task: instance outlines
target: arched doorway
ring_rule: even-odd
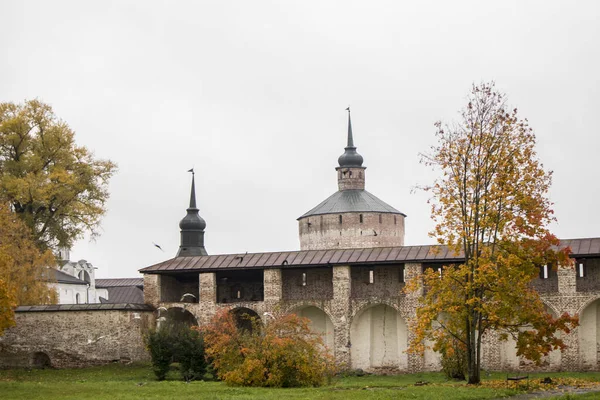
[[[313,332],[322,335],[323,341],[328,351],[332,354],[334,354],[335,345],[334,338],[334,327],[330,317],[323,311],[317,307],[313,306],[309,306],[297,309],[296,308],[295,314],[310,320],[310,327]]]
[[[32,356],[31,363],[33,368],[37,368],[41,369],[50,368],[52,367],[50,358],[46,353],[42,352],[35,352]]]
[[[242,307],[233,309],[230,311],[234,316],[238,329],[245,331],[249,333],[253,333],[255,328],[260,326],[261,322],[262,322],[258,314],[254,311],[248,308]]]
[[[597,369],[600,365],[600,358],[598,352],[598,343],[600,343],[600,299],[596,299],[596,300],[587,305],[580,313],[578,332],[579,340],[579,349],[582,366],[585,369]]]
[[[161,312],[164,308],[159,309],[159,318],[160,327],[164,328],[162,327],[174,329],[182,327],[190,327],[199,325],[197,321],[193,314],[184,308],[178,307],[172,307],[165,312]]]
[[[391,369],[406,370],[408,366],[408,360],[406,352],[408,345],[408,329],[405,321],[395,309],[387,305],[380,304],[368,308],[362,311],[354,317],[351,327],[351,355],[352,367],[368,370],[379,369]]]

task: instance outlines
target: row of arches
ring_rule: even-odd
[[[407,370],[409,365],[407,352],[409,337],[407,322],[400,312],[390,305],[376,304],[363,308],[352,319],[350,325],[350,339],[348,343],[352,368],[360,368],[366,370],[386,369]],[[580,313],[580,324],[576,335],[577,341],[568,345],[578,347],[581,368],[592,369],[600,369],[600,298],[585,305]],[[319,307],[312,305],[305,305],[289,311],[309,319],[313,331],[322,334],[325,345],[333,354],[336,350],[335,336],[336,330],[331,317]],[[516,342],[510,338],[506,341],[492,343],[499,355],[498,364],[492,367],[495,369],[515,370],[522,367],[525,361],[516,355]],[[246,308],[235,308],[234,312],[239,326],[243,329],[248,322],[246,315],[261,319],[256,311]],[[544,367],[550,369],[561,369],[562,353],[556,349],[544,358]],[[172,317],[188,324],[197,324],[195,317],[189,311],[182,309],[169,309]],[[439,369],[439,355],[428,349],[424,355],[424,369]],[[556,317],[558,312],[548,306],[547,311]]]

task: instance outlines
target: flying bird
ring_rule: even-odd
[[[377,232],[374,230],[373,229],[374,236],[378,236]]]
[[[164,251],[161,246],[153,242],[153,245],[157,248],[164,252]]]

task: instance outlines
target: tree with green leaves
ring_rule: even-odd
[[[55,115],[51,107],[37,100],[30,100],[22,104],[0,103],[0,201],[8,204],[30,229],[37,245],[43,250],[50,248],[69,247],[86,232],[97,235],[101,217],[105,214],[109,180],[116,171],[116,166],[112,161],[96,159],[87,148],[76,145],[73,130]]]
[[[431,235],[456,253],[464,255],[464,263],[444,266],[441,275],[436,271],[429,270],[408,285],[409,290],[417,290],[422,283],[427,289],[412,325],[415,335],[410,347],[414,351],[422,351],[426,340],[433,341],[434,349],[451,354],[455,351],[466,351],[468,382],[475,385],[480,382],[481,355],[482,341],[486,334],[496,333],[502,341],[511,336],[516,340],[518,355],[537,362],[554,349],[564,349],[566,344],[556,335],[561,331],[567,332],[577,325],[577,318],[567,315],[552,318],[532,285],[542,265],[569,265],[569,249],[558,249],[559,241],[548,229],[548,224],[555,219],[547,193],[551,183],[551,173],[545,170],[535,151],[535,136],[526,119],[520,118],[516,109],[508,109],[505,96],[492,83],[473,86],[460,122],[453,125],[436,124],[438,143],[421,159],[424,163],[441,171],[441,177],[425,188],[431,195],[432,217],[436,225]]]

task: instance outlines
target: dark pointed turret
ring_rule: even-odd
[[[345,152],[338,159],[339,166],[343,168],[346,167],[362,167],[363,159],[361,155],[356,152],[356,147],[354,146],[350,113],[350,106],[346,109],[348,112],[348,134],[347,145],[345,148]]]
[[[179,250],[176,256],[195,256],[208,255],[204,246],[204,230],[206,226],[205,220],[199,216],[199,211],[196,206],[195,187],[195,177],[193,169],[188,172],[192,172],[192,181],[189,207],[187,210],[187,214],[181,221],[179,225],[181,230],[181,241]]]

